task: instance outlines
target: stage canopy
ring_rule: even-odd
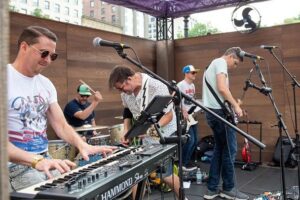
[[[136,10],[146,13],[155,17],[166,18],[175,18],[184,16],[195,13],[201,12],[218,9],[233,6],[237,6],[241,2],[253,3],[254,2],[267,1],[265,0],[208,0],[102,0],[108,3],[122,6]]]

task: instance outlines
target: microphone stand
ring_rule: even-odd
[[[175,92],[175,95],[178,100],[179,98],[179,105],[180,103],[180,97],[183,97],[196,105],[201,108],[206,112],[207,112],[211,114],[219,120],[226,124],[228,126],[232,128],[239,133],[245,137],[250,141],[262,149],[266,147],[266,145],[259,141],[257,139],[250,135],[246,133],[237,127],[221,117],[209,109],[205,107],[194,99],[187,95],[183,93],[176,87],[175,86],[153,72],[144,66],[139,62],[136,61],[123,52],[123,48],[121,48],[115,47],[116,50],[120,57],[127,60],[145,72],[150,76],[158,80],[167,86],[170,90]],[[178,157],[181,158],[182,154],[181,135],[182,137],[182,127],[180,123],[180,111],[181,113],[179,106],[175,107],[175,108],[177,120],[177,134],[179,138]],[[181,166],[179,166],[180,190],[179,188],[179,200],[184,200],[185,198],[182,177],[182,159],[180,159],[179,162]],[[175,104],[178,104],[175,99]]]
[[[256,61],[256,59],[252,59],[253,63],[255,66],[256,72],[257,72],[263,87],[258,87],[254,84],[249,81],[248,84],[249,87],[254,87],[252,88],[256,89],[263,94],[269,97],[273,106],[275,110],[276,115],[278,120],[279,136],[280,140],[280,151],[281,155],[280,158],[281,172],[282,186],[283,195],[283,199],[286,200],[286,195],[285,176],[283,159],[283,149],[282,134],[282,130],[284,131],[286,135],[289,140],[292,147],[293,149],[295,146],[289,134],[286,126],[283,120],[282,115],[279,111],[279,110],[271,93],[272,91],[272,89],[268,87],[267,88],[266,82],[258,64]]]
[[[298,129],[297,110],[296,97],[296,93],[295,91],[296,85],[299,89],[300,87],[300,83],[296,80],[296,76],[292,75],[287,68],[283,63],[276,55],[272,49],[268,49],[269,51],[288,75],[292,81],[293,97],[294,114],[295,126],[295,133],[296,139],[295,144],[296,142],[296,148],[294,152],[297,163],[298,171],[298,190],[299,198],[297,199],[300,199],[300,145]]]

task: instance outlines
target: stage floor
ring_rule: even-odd
[[[242,170],[237,165],[235,172],[236,172],[237,186],[239,190],[249,195],[251,200],[252,199],[265,192],[271,192],[282,191],[281,180],[281,171],[279,167],[259,166],[254,170],[250,171]],[[202,200],[206,190],[206,182],[198,186],[194,181],[189,188],[185,190],[186,197],[190,200]],[[285,172],[286,188],[287,190],[294,186],[298,185],[298,178],[297,168],[292,169],[288,168],[285,168]],[[151,194],[149,195],[149,199],[154,200],[164,199],[167,200],[173,200],[174,196],[173,192],[163,193],[164,197],[161,197],[160,191],[156,190],[152,190]],[[209,166],[208,164],[200,163],[201,170],[208,172]],[[221,199],[223,198],[217,197],[214,199]],[[146,195],[144,199],[147,199],[147,193]]]

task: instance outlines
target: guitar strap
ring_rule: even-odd
[[[211,86],[208,82],[206,78],[206,77],[205,75],[205,80],[206,84],[210,91],[213,95],[221,107],[224,113],[225,112],[226,114],[226,110],[227,110],[222,102],[215,92]]]

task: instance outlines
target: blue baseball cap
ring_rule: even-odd
[[[184,74],[192,72],[197,72],[201,70],[199,69],[195,69],[193,65],[185,65],[187,66],[183,67],[182,71]]]

